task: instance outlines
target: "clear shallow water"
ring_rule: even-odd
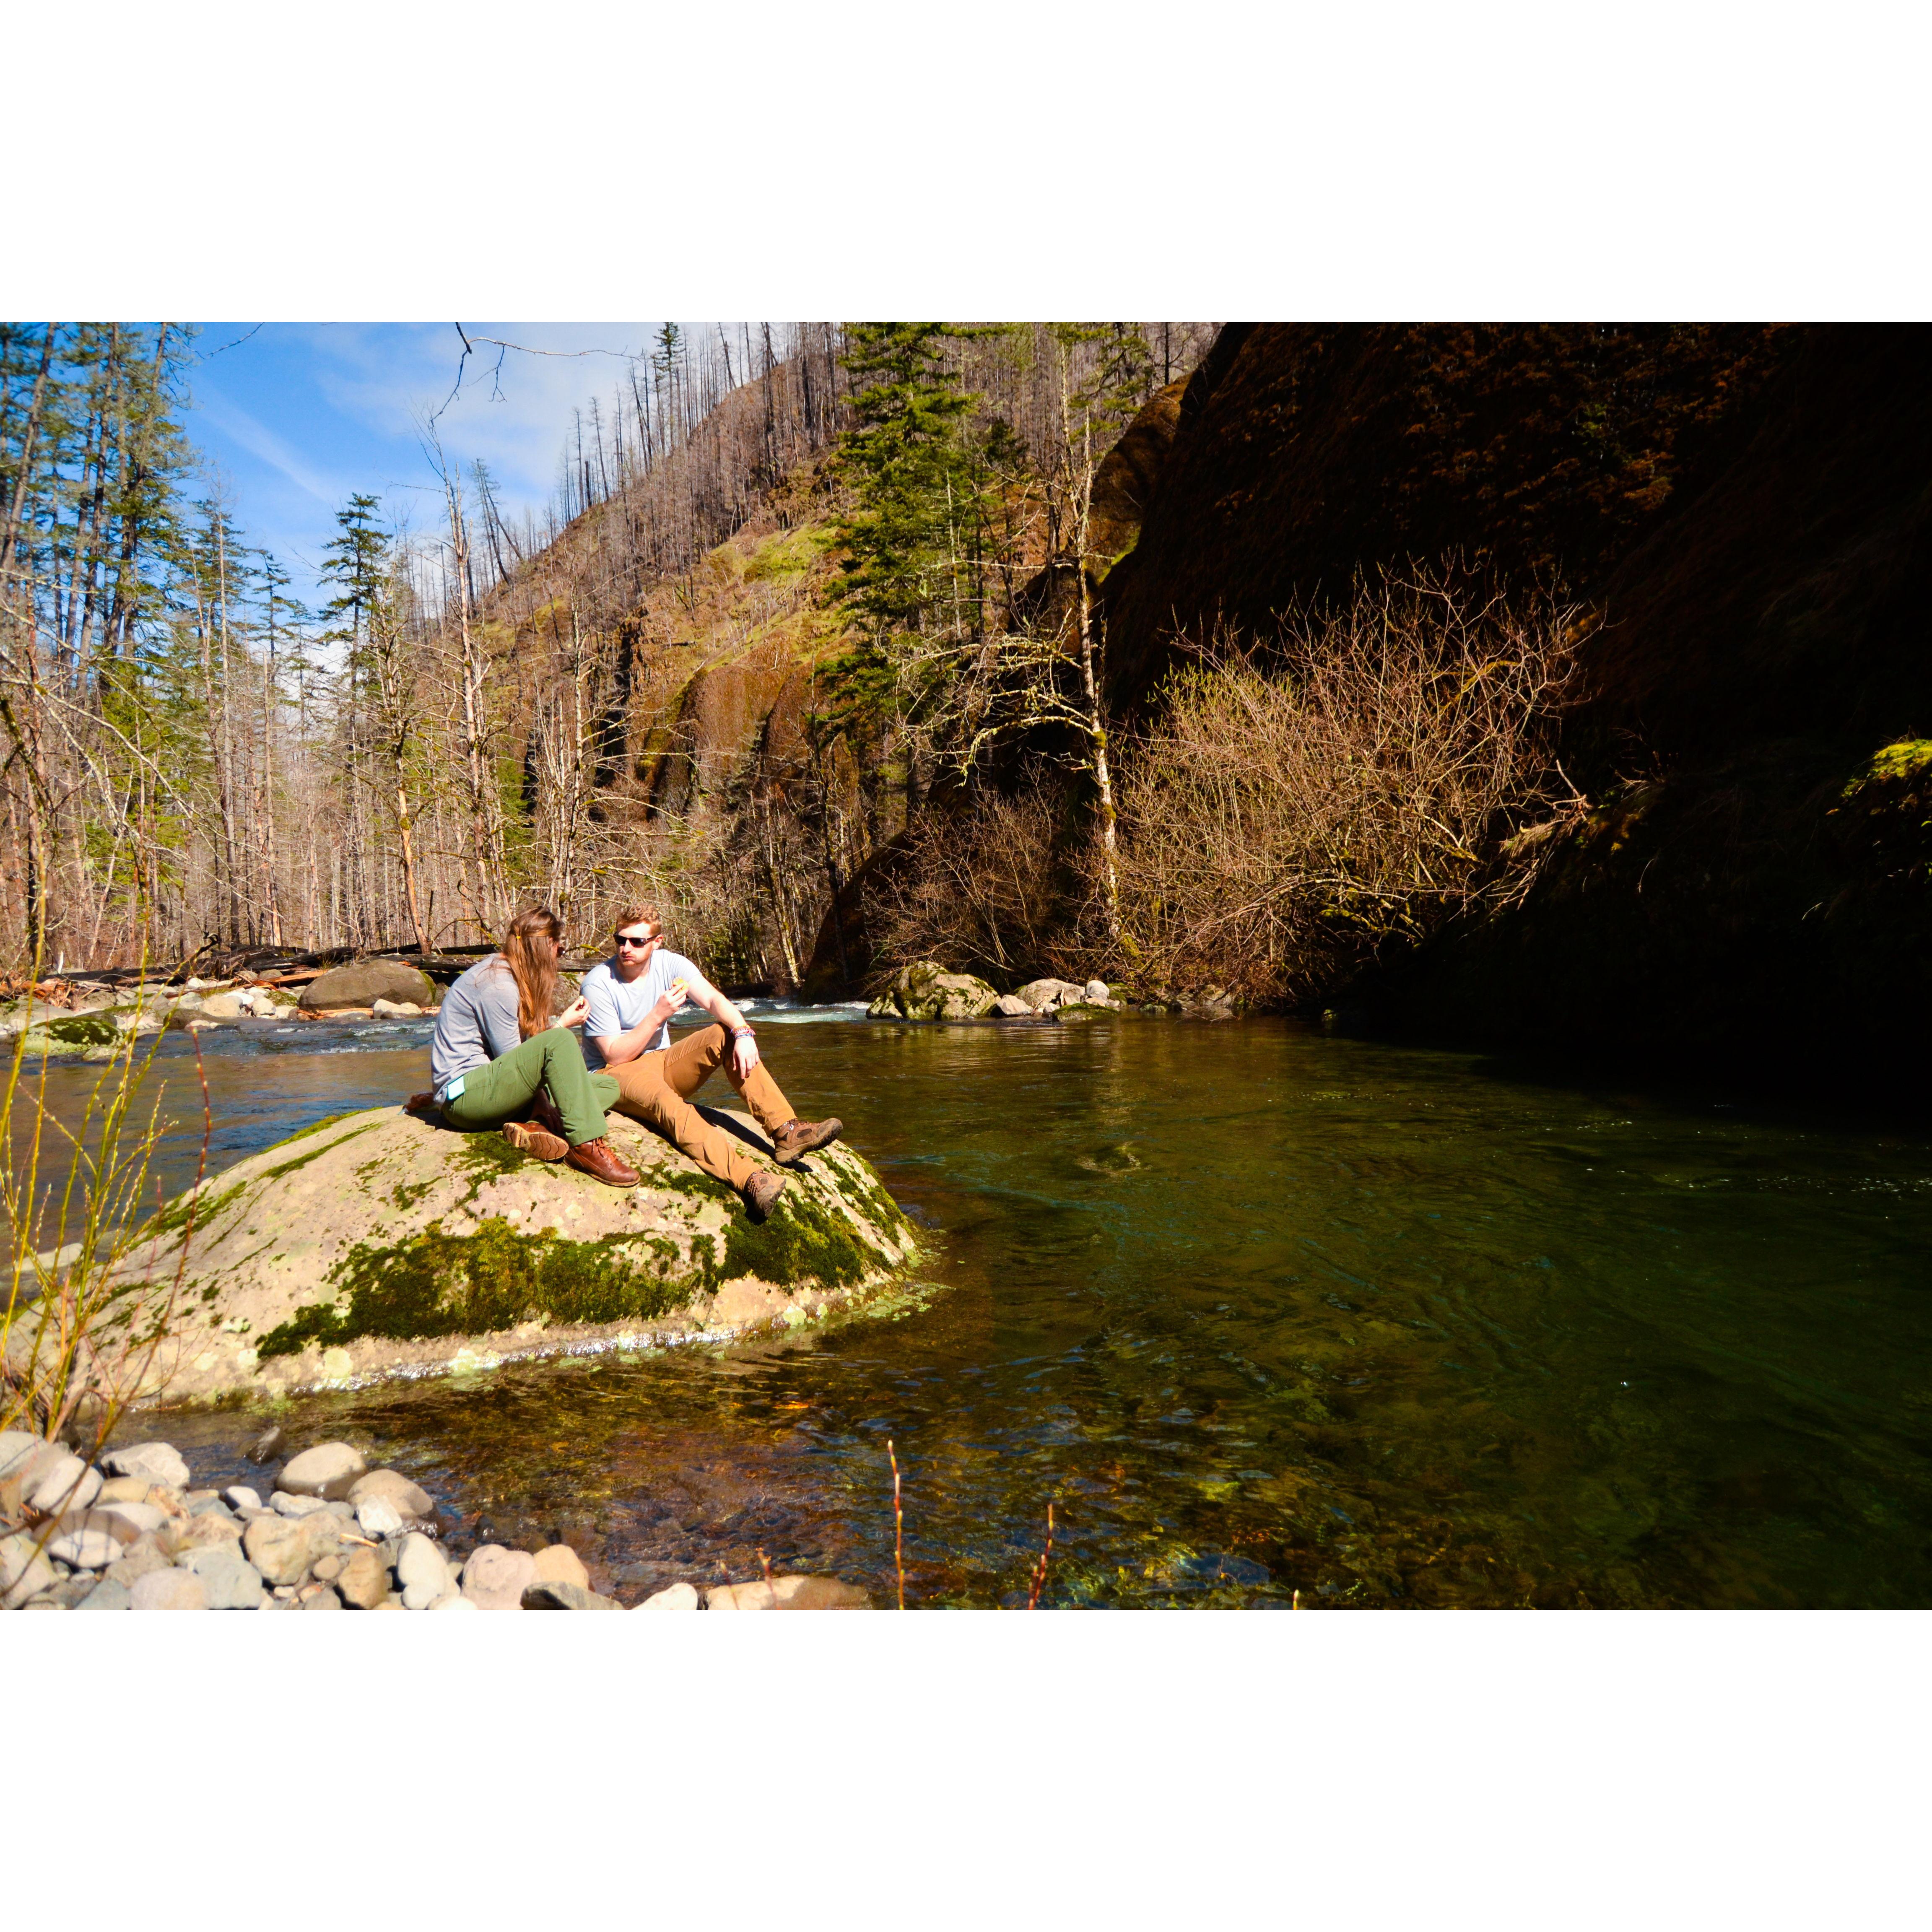
[[[1018,1028],[870,1024],[847,1012],[766,1038],[774,1071],[803,1114],[835,1112],[933,1241],[917,1306],[770,1345],[624,1364],[602,1360],[304,1400],[286,1418],[297,1441],[343,1434],[424,1482],[457,1522],[455,1544],[562,1534],[626,1600],[667,1581],[755,1576],[760,1562],[831,1570],[892,1594],[890,1437],[904,1472],[910,1601],[1018,1602],[1055,1503],[1049,1604],[1220,1603],[1404,1605],[1918,1605],[1932,1590],[1932,1138],[1700,1098],[1535,1082],[1466,1056],[1336,1039],[1282,1022],[1204,1025],[1138,1020]],[[424,1082],[427,1028],[404,1023],[339,1036],[206,1034],[219,1165],[326,1114],[395,1098]],[[217,1413],[142,1422],[188,1448],[204,1477],[245,1480],[256,1418]],[[185,1102],[193,1070],[170,1040],[163,1072]],[[92,1071],[62,1067],[50,1083],[64,1106]]]

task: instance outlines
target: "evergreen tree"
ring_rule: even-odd
[[[389,565],[389,538],[375,522],[380,500],[371,495],[357,494],[336,517],[340,534],[326,544],[320,574],[339,586],[338,594],[324,606],[323,615],[332,625],[324,634],[326,640],[345,644],[352,664],[362,649]]]
[[[975,521],[974,464],[964,432],[976,398],[960,388],[949,364],[946,344],[962,331],[940,322],[848,324],[844,364],[860,386],[850,399],[860,425],[842,437],[837,469],[854,490],[856,506],[841,526],[850,602],[874,621],[880,632],[924,630],[938,611],[959,599],[964,534]]]

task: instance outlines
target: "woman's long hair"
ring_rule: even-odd
[[[563,928],[557,914],[547,906],[536,906],[518,913],[512,920],[501,948],[502,957],[514,977],[518,989],[520,1036],[525,1040],[550,1027],[554,1016],[554,1000],[557,976],[556,957],[549,947],[538,948],[532,941],[539,936],[560,943]]]

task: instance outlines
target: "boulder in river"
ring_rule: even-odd
[[[184,1459],[169,1443],[158,1441],[134,1444],[110,1451],[102,1460],[102,1467],[111,1475],[122,1478],[143,1478],[148,1482],[185,1491],[190,1481],[190,1471]]]
[[[360,1454],[345,1442],[333,1442],[316,1445],[299,1453],[286,1463],[276,1478],[275,1487],[291,1495],[316,1497],[329,1501],[347,1498],[352,1487],[367,1472],[367,1464]]]
[[[993,987],[973,975],[950,973],[935,962],[926,960],[904,968],[892,983],[872,1004],[868,1011],[874,1018],[898,1018],[916,1021],[953,1021],[980,1018],[992,1011],[998,997]]]
[[[522,1155],[494,1133],[458,1134],[392,1106],[326,1121],[209,1179],[193,1201],[184,1196],[159,1214],[134,1250],[128,1277],[130,1320],[168,1319],[139,1396],[176,1401],[354,1385],[387,1375],[485,1370],[517,1358],[652,1346],[700,1334],[723,1340],[754,1325],[802,1323],[901,1274],[915,1252],[912,1229],[862,1156],[842,1142],[790,1164],[788,1186],[763,1223],[752,1224],[737,1196],[659,1136],[614,1114],[608,1126],[614,1146],[642,1175],[635,1189],[611,1188],[573,1168]],[[770,1141],[743,1115],[707,1110],[758,1153],[769,1154]]]
[[[371,1008],[377,1000],[428,1008],[437,1005],[439,995],[433,982],[418,969],[394,960],[374,958],[357,962],[324,972],[308,983],[298,1000],[302,1011],[318,1012],[336,1009]]]

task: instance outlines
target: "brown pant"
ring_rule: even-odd
[[[712,1072],[722,1066],[758,1122],[770,1134],[794,1118],[793,1111],[761,1059],[746,1081],[739,1082],[730,1057],[731,1038],[724,1026],[714,1024],[682,1038],[668,1050],[646,1053],[632,1061],[608,1067],[622,1091],[615,1110],[649,1125],[670,1140],[702,1168],[740,1190],[758,1170],[742,1141],[705,1119],[688,1102]]]

